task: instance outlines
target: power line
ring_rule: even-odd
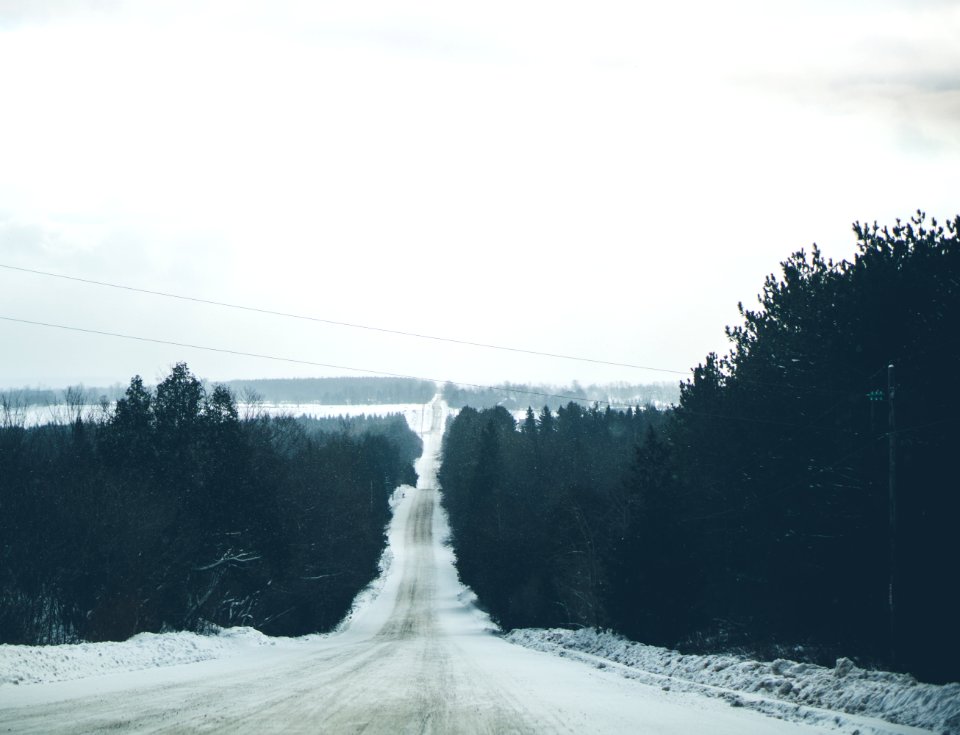
[[[626,404],[616,404],[610,401],[568,395],[548,393],[504,386],[491,386],[460,381],[414,376],[378,370],[363,368],[250,352],[140,336],[18,318],[0,315],[0,320],[34,326],[39,326],[96,335],[219,353],[296,364],[365,373],[375,375],[405,379],[429,381],[440,384],[450,383],[466,387],[484,390],[501,391],[547,398],[553,398],[590,403],[604,404],[613,408],[632,408]]]
[[[372,326],[225,302],[143,288],[0,263],[0,268],[9,270],[121,290],[267,315],[298,320],[447,343],[595,364],[689,376],[692,370],[685,371],[548,352],[451,338]],[[759,380],[730,375],[723,379],[745,384],[769,387],[782,391],[805,391],[847,396],[856,395],[849,390],[808,385],[798,386],[792,384]],[[629,407],[625,404],[613,404],[607,401],[597,401],[613,407]],[[784,423],[773,421],[754,420],[758,423]],[[733,420],[752,420],[729,416]],[[553,397],[566,397],[547,394],[533,393]],[[586,400],[581,398],[570,397],[574,400]],[[457,384],[477,387],[465,383]],[[375,371],[367,371],[357,370],[379,374]],[[341,368],[354,370],[348,367]]]
[[[618,362],[586,357],[471,341],[372,326],[262,308],[143,288],[0,263],[0,267],[9,270],[149,295],[285,318],[408,337],[481,348],[602,365],[688,376],[693,370],[678,370],[659,367]],[[827,393],[837,395],[851,395],[848,390],[807,385],[803,386],[745,378],[737,376],[724,376],[729,379],[746,384],[763,386],[790,391],[800,390]]]
[[[682,519],[682,523],[710,519],[721,516],[744,512],[785,494],[804,484],[808,484],[817,476],[834,469],[841,463],[860,455],[869,450],[871,446],[882,440],[887,439],[889,433],[885,432],[862,443],[860,447],[843,455],[822,467],[814,468],[813,475],[798,475],[795,481],[785,485],[776,490],[748,500],[741,506],[732,507],[721,511],[702,516],[686,518]],[[913,431],[917,431],[947,423],[958,423],[957,417],[947,417],[933,421],[896,430],[894,434],[899,435]],[[875,375],[888,369],[884,365]]]
[[[893,432],[897,435],[901,435],[912,431],[916,431],[928,428],[928,427],[940,425],[946,423],[955,423],[959,421],[956,417],[948,417],[922,424],[907,427],[902,429],[898,429]]]
[[[209,346],[80,327],[24,319],[0,315],[0,320],[34,326],[38,326],[101,336],[105,336],[136,341],[267,360],[356,372],[403,379],[428,381],[440,384],[450,383],[474,389],[504,392],[608,406],[613,409],[627,409],[635,406],[601,399],[592,399],[580,396],[542,392],[502,385],[496,386],[446,379],[409,375],[380,370],[327,363]],[[742,422],[817,430],[837,431],[835,427],[820,427],[777,420],[700,412],[684,408],[685,413]]]
[[[849,430],[833,427],[820,426],[805,423],[789,422],[773,419],[767,419],[699,411],[689,409],[681,406],[680,410],[683,415],[692,415],[705,417],[775,426],[780,426],[792,428],[813,430],[818,431],[828,431],[850,433]]]
[[[0,268],[49,277],[150,295],[280,317],[395,335],[489,349],[610,366],[682,375],[689,375],[689,370],[678,370],[569,355],[458,339],[334,320],[237,304],[149,289],[21,267],[0,263]]]
[[[18,318],[0,315],[0,320],[34,326],[39,326],[83,333],[212,352],[281,362],[357,372],[404,379],[429,381],[441,384],[450,383],[471,388],[574,401],[590,404],[601,404],[614,409],[634,408],[633,404],[623,404],[601,399],[593,399],[580,396],[550,393],[506,386],[493,386],[454,380],[409,375],[380,370],[357,367],[229,349],[120,333]],[[758,418],[698,412],[685,409],[686,413],[743,422],[817,429],[806,425]]]

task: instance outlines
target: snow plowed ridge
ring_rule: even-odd
[[[270,638],[248,626],[222,630],[217,635],[201,635],[185,632],[159,634],[143,633],[123,642],[109,643],[86,643],[51,646],[24,646],[0,645],[0,686],[57,682],[119,672],[141,671],[152,668],[192,663],[227,657],[262,646],[297,645],[294,639]]]
[[[532,649],[563,655],[569,652],[585,654],[665,679],[664,686],[670,686],[669,679],[735,692],[753,694],[795,705],[827,709],[925,729],[946,735],[960,735],[960,683],[937,685],[919,683],[909,675],[860,669],[847,659],[840,659],[834,669],[780,659],[770,662],[759,662],[731,655],[684,655],[672,650],[630,641],[616,634],[589,629],[574,630],[554,629],[518,629],[505,636],[506,640]]]

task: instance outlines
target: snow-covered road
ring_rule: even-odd
[[[438,401],[418,469],[419,487],[398,490],[385,575],[338,633],[247,647],[226,658],[59,682],[0,687],[0,732],[35,733],[67,732],[394,733],[608,733],[770,735],[839,731],[779,720],[696,693],[664,690],[584,663],[513,645],[494,635],[493,627],[458,581],[450,549],[442,543],[447,534],[446,518],[439,506],[436,471],[446,407]],[[883,732],[922,732],[892,726]],[[839,730],[853,733],[848,719]]]

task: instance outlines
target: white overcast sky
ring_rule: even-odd
[[[764,278],[793,251],[817,243],[833,258],[853,257],[853,220],[889,223],[920,208],[940,218],[960,214],[960,2],[925,0],[689,0],[685,2],[417,2],[0,0],[0,263],[333,320],[679,370],[693,367],[711,350],[726,351],[723,327],[737,321],[736,302],[753,303]],[[233,311],[0,269],[0,316],[396,373],[462,381],[646,382],[679,376],[483,350]],[[126,383],[135,372],[152,382],[180,359],[209,380],[354,373],[150,344],[0,321],[0,386]]]

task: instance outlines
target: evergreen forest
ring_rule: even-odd
[[[34,644],[125,639],[138,631],[208,630],[216,626],[249,625],[272,635],[296,635],[328,629],[344,617],[355,595],[377,574],[389,512],[389,496],[400,483],[415,484],[413,464],[423,445],[400,416],[315,429],[293,418],[239,417],[233,393],[222,385],[208,390],[181,362],[151,391],[135,376],[121,399],[98,418],[28,427],[9,421],[0,429],[0,643]]]
[[[858,250],[851,261],[831,262],[817,248],[792,254],[764,284],[757,309],[740,307],[742,322],[727,329],[731,349],[726,355],[709,354],[680,387],[679,405],[667,412],[586,410],[573,403],[558,411],[529,412],[518,427],[505,409],[464,409],[447,430],[440,476],[462,577],[503,626],[604,626],[643,642],[693,651],[737,650],[759,656],[782,656],[831,664],[839,654],[937,682],[960,680],[960,630],[957,626],[960,496],[955,450],[960,443],[960,395],[949,388],[949,375],[960,359],[960,217],[942,224],[918,214],[891,227],[854,224]]]

